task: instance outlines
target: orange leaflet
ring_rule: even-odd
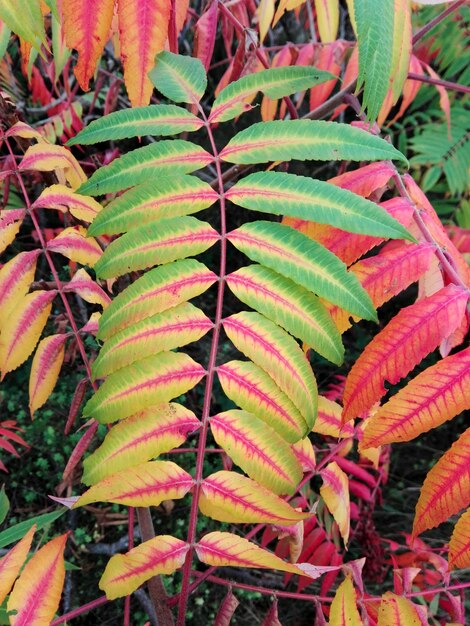
[[[10,595],[7,605],[7,611],[17,611],[10,618],[10,624],[17,626],[43,626],[51,622],[58,608],[65,575],[65,570],[63,554],[68,535],[67,533],[50,541],[37,552],[26,565],[21,575],[17,581]]]
[[[31,416],[33,416],[35,411],[44,405],[55,387],[64,358],[66,334],[48,336],[40,342],[33,359],[30,376],[29,387],[29,405]]]
[[[118,0],[117,6],[118,10],[121,51],[123,60],[125,81],[132,106],[143,106],[149,103],[153,87],[152,83],[148,77],[148,72],[154,67],[156,54],[164,49],[165,42],[167,38],[171,3],[166,0]]]
[[[449,543],[449,566],[451,569],[460,568],[470,568],[470,507],[460,518],[456,524]]]
[[[320,494],[337,523],[345,544],[348,542],[350,527],[350,512],[349,483],[347,475],[342,470],[336,462],[331,462],[321,472],[323,483],[320,489]]]
[[[329,72],[338,77],[341,70],[341,66],[346,48],[344,42],[340,41],[334,41],[332,43],[320,46],[316,49],[316,56],[311,64],[318,68]],[[338,81],[336,80],[330,80],[320,85],[310,88],[310,111],[321,105],[329,97]]]
[[[4,557],[0,559],[0,605],[9,592],[29,552],[31,544],[36,527],[34,524],[23,538],[10,550],[7,553]]]
[[[470,347],[446,358],[419,374],[366,421],[362,448],[375,447],[389,443],[408,441],[452,418],[470,407],[470,395],[466,392],[470,387]]]
[[[210,65],[214,48],[217,28],[218,3],[214,1],[209,4],[207,9],[199,19],[196,25],[194,40],[194,56],[200,59],[206,70],[208,70]]]
[[[470,501],[470,428],[468,428],[452,446],[439,460],[428,473],[421,490],[420,496],[417,503],[413,528],[413,536],[418,535],[424,531],[439,525],[468,505]]]
[[[95,71],[96,66],[108,37],[111,25],[114,7],[114,0],[62,0],[62,8],[65,39],[68,47],[78,50],[78,62],[74,71],[81,88],[86,91],[89,87],[89,81]]]
[[[441,340],[452,334],[460,324],[460,320],[465,314],[468,295],[466,290],[450,284],[436,293],[401,310],[398,314],[368,345],[351,370],[346,381],[344,400],[343,420],[348,420],[359,416],[374,405],[386,392],[385,381],[395,384],[406,375],[426,356],[440,344]]]

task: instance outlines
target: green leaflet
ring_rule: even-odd
[[[246,104],[245,99],[260,91],[271,99],[277,99],[308,89],[313,86],[337,77],[329,73],[312,67],[293,66],[291,67],[281,67],[268,69],[247,75],[228,85],[222,90],[214,102],[209,118],[209,122],[223,122],[234,118],[253,107]]]
[[[354,0],[354,11],[357,28],[357,34],[359,53],[359,71],[357,89],[364,85],[364,94],[363,99],[368,117],[371,121],[376,119],[387,94],[393,61],[393,40],[395,5],[394,0]]]
[[[104,343],[97,358],[93,363],[92,368],[94,378],[101,378],[140,359],[165,351],[169,351],[197,340],[209,331],[213,325],[210,319],[199,309],[191,304],[186,302],[168,310],[153,315],[124,329],[113,336]]]
[[[204,67],[199,59],[188,56],[177,55],[171,52],[163,51],[156,56],[156,65],[149,73],[149,78],[157,89],[166,97],[175,102],[198,103],[205,91],[207,84],[207,79]]]
[[[206,250],[219,240],[220,234],[208,224],[193,217],[186,216],[162,220],[133,229],[110,244],[94,267],[96,274],[102,278],[111,278],[120,276],[132,271],[166,263],[198,254]]]
[[[84,416],[88,417],[92,416],[101,423],[110,423],[127,417],[158,403],[167,402],[191,389],[201,380],[205,373],[204,368],[198,364],[186,354],[171,352],[163,352],[157,355],[145,358],[119,370],[109,376],[85,406],[84,411]]]
[[[227,198],[238,205],[251,210],[279,215],[284,215],[331,225],[350,232],[386,238],[414,239],[399,222],[394,219],[383,209],[376,204],[350,191],[322,181],[283,172],[259,172],[248,176],[232,187],[227,193]]]
[[[226,281],[230,289],[240,300],[270,319],[301,340],[331,361],[337,364],[341,364],[344,357],[344,349],[342,345],[341,336],[326,309],[315,295],[287,278],[268,268],[257,264],[242,268],[226,277]]]
[[[257,123],[238,133],[221,151],[220,156],[224,161],[237,164],[255,164],[273,161],[308,160],[336,160],[371,161],[391,159],[407,162],[406,158],[390,144],[383,139],[358,128],[345,124],[333,122],[306,120],[282,120]]]
[[[273,222],[257,221],[245,225],[231,232],[227,237],[234,245],[251,259],[276,271],[300,285],[346,310],[365,319],[376,320],[377,316],[371,300],[355,276],[347,271],[346,265],[325,248],[303,234],[285,225]]]
[[[110,202],[97,216],[87,231],[90,235],[113,234],[119,234],[137,226],[141,226],[161,219],[180,216],[198,212],[209,207],[218,199],[218,195],[209,184],[193,176],[182,175],[171,178],[162,178],[149,181],[127,191]]]
[[[151,316],[176,306],[204,292],[217,280],[217,276],[204,265],[194,259],[187,259],[167,264],[149,271],[118,295],[104,311],[99,324],[98,339],[106,339],[123,329]]]
[[[95,172],[77,191],[82,194],[93,195],[100,195],[125,189],[147,181],[154,177],[158,178],[190,173],[207,165],[213,160],[212,156],[202,148],[190,142],[182,140],[163,140],[153,144],[128,152]]]
[[[77,144],[84,145],[147,135],[156,135],[161,136],[177,134],[186,131],[194,131],[200,128],[203,124],[201,120],[185,109],[175,105],[160,104],[117,111],[93,121],[74,137],[69,140],[66,145],[72,146]]]

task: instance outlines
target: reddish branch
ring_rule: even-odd
[[[465,93],[470,93],[470,87],[457,83],[448,81],[410,72],[407,79],[421,82],[444,87],[444,88]]]
[[[214,157],[218,183],[220,211],[220,258],[218,291],[212,339],[206,378],[206,382],[201,420],[202,424],[198,445],[196,462],[195,481],[191,506],[187,542],[190,547],[188,551],[183,569],[183,576],[177,622],[177,626],[184,626],[190,580],[192,562],[198,515],[199,500],[202,486],[205,451],[209,427],[209,420],[214,379],[215,373],[223,311],[223,301],[225,285],[227,240],[226,235],[226,215],[225,192],[220,159],[211,126],[202,108],[198,107],[204,120],[206,129]]]

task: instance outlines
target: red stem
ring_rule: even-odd
[[[321,602],[331,603],[335,597],[324,597],[308,594],[290,592],[237,582],[210,575],[204,578],[214,583],[222,585],[259,593],[266,595],[274,595],[287,598],[306,601],[313,601],[317,600]],[[431,595],[448,591],[453,591],[470,588],[470,582],[457,584],[404,594],[404,597],[410,598]],[[379,596],[363,598],[364,603],[371,602],[376,602],[381,599]],[[193,572],[195,575],[200,576],[201,572]]]
[[[225,283],[227,241],[226,236],[226,216],[225,193],[220,159],[211,127],[201,106],[200,111],[203,118],[214,157],[219,189],[220,203],[220,243],[221,247],[220,254],[219,277],[217,300],[212,339],[208,365],[201,421],[202,426],[199,438],[196,463],[195,482],[191,506],[187,542],[190,546],[186,558],[183,570],[183,577],[178,610],[177,626],[184,626],[189,590],[190,578],[198,515],[198,507],[202,484],[204,459],[209,426],[209,421],[213,384],[215,375],[223,308],[223,302]]]
[[[441,86],[447,89],[458,91],[464,93],[470,93],[470,87],[457,83],[435,78],[410,72],[407,77],[408,79],[425,83]]]
[[[423,38],[437,25],[449,15],[457,10],[465,4],[468,3],[468,0],[456,0],[450,5],[446,9],[427,24],[420,29],[413,37],[412,44],[414,45]]]
[[[176,54],[178,53],[178,37],[176,21],[176,0],[171,0],[170,5],[170,9],[169,28],[168,32],[169,44],[170,51]]]
[[[109,602],[106,596],[102,596],[96,599],[73,610],[63,615],[56,619],[51,622],[50,626],[58,626],[67,622],[85,613],[93,610],[99,606],[103,605]]]
[[[134,514],[135,512],[133,507],[128,507],[128,547],[130,551],[134,546]],[[129,595],[125,597],[124,612],[124,617],[123,626],[130,626],[130,606],[131,596]]]

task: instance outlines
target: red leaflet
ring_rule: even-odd
[[[429,472],[423,484],[417,504],[413,529],[413,535],[415,536],[430,528],[437,526],[467,506],[470,500],[470,428],[468,428],[452,446],[439,460]]]
[[[438,426],[466,409],[470,408],[470,398],[466,390],[470,389],[470,347],[460,352],[446,358],[418,375],[403,389],[395,395],[370,418],[366,422],[362,447],[376,447],[387,443],[409,441],[420,434]]]
[[[83,90],[87,90],[90,79],[94,74],[97,62],[102,52],[110,30],[114,6],[114,0],[62,0],[62,10],[64,22],[64,31],[66,42],[69,48],[73,48],[78,51],[79,59],[74,71],[78,81]]]
[[[199,19],[196,25],[194,44],[194,56],[200,59],[207,71],[212,58],[217,30],[217,23],[218,7],[217,0],[212,0],[207,9]]]
[[[406,375],[426,356],[438,346],[442,339],[449,336],[459,325],[462,317],[465,313],[468,295],[465,289],[450,285],[431,296],[401,310],[398,314],[368,345],[351,370],[347,379],[344,395],[343,420],[348,420],[359,416],[374,405],[386,392],[385,381],[395,384]]]

